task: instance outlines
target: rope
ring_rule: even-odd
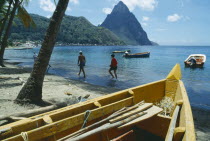
[[[27,132],[21,132],[21,135],[24,141],[29,141]]]
[[[87,110],[84,116],[85,118],[84,122],[81,128],[81,129],[87,126],[86,125],[86,124],[90,115],[91,111],[89,110]]]

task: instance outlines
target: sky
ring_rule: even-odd
[[[145,31],[147,32],[148,38],[152,41],[156,42],[161,45],[210,45],[210,15],[209,17],[210,9],[210,0],[122,0],[128,7],[131,12],[135,15],[137,19],[140,23]],[[112,11],[113,7],[120,1],[118,0],[71,0],[66,11],[66,15],[77,16],[77,17],[82,16],[86,18],[93,24],[97,26],[103,22],[108,14]],[[47,17],[49,18],[53,13],[55,8],[54,0],[30,0],[29,5],[25,7],[29,13],[32,13]]]

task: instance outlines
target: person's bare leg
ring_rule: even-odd
[[[83,71],[84,78],[86,78],[85,72],[83,67],[82,69],[82,73]]]
[[[79,77],[81,72],[81,67],[78,74]]]
[[[115,78],[117,79],[116,69],[115,71],[114,69]]]
[[[112,73],[110,69],[109,72],[111,75],[113,79],[114,77]]]

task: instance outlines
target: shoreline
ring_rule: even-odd
[[[47,73],[44,80],[43,86],[42,99],[47,102],[55,104],[55,103],[59,103],[63,102],[67,104],[67,105],[71,105],[79,102],[78,100],[80,96],[82,98],[87,97],[89,97],[81,100],[86,100],[95,98],[104,95],[118,91],[120,89],[98,86],[79,81],[75,80],[66,79],[66,78]],[[18,63],[4,62],[7,67],[1,68],[0,69],[0,92],[1,96],[0,101],[0,115],[6,115],[12,113],[16,113],[25,110],[40,108],[41,107],[34,104],[30,104],[22,106],[19,105],[14,103],[14,101],[22,87],[23,83],[26,82],[30,74],[31,70],[31,68],[25,68],[18,66],[17,67]],[[0,124],[1,126],[1,121]]]
[[[59,76],[52,74],[47,73],[44,80],[43,87],[43,91],[42,95],[44,101],[51,103],[57,103],[64,102],[68,105],[78,103],[78,97],[89,97],[86,100],[95,98],[104,95],[112,93],[121,90],[114,88],[99,86],[95,85],[76,80],[69,79]],[[1,96],[0,103],[0,111],[1,115],[5,115],[11,113],[22,112],[20,111],[39,108],[41,107],[33,104],[31,104],[22,106],[18,105],[13,102],[17,96],[22,86],[23,82],[25,82],[29,76],[32,68],[29,68],[17,66],[20,62],[19,63],[5,62],[6,68],[0,68],[0,90]],[[196,132],[197,138],[198,141],[206,141],[206,139],[210,138],[210,123],[209,119],[210,115],[210,111],[202,109],[197,107],[191,106],[192,108],[193,115]],[[1,120],[0,127],[2,123],[5,124]]]

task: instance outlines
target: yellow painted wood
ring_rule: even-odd
[[[159,107],[153,105],[153,106],[149,108],[144,111],[143,112],[147,113],[143,115],[125,124],[120,126],[119,128],[118,126],[119,129],[134,125],[140,122],[144,122],[143,121],[148,119],[152,117],[157,115],[158,114],[162,111],[163,111],[163,109]],[[146,104],[148,104],[147,102]]]
[[[143,100],[148,103],[155,103],[160,101],[165,95],[165,82],[166,80],[165,79],[151,83],[147,84],[132,88],[132,89],[134,93],[134,102],[135,104],[141,102],[139,101],[143,101]]]
[[[178,83],[178,81],[173,79],[167,79],[166,82],[165,92],[165,96],[170,97],[171,97],[173,100],[176,94]]]
[[[182,76],[181,71],[180,64],[176,64],[168,75],[166,79],[171,79],[180,80]]]
[[[165,140],[166,141],[172,141],[173,140],[174,130],[176,127],[176,125],[179,113],[181,106],[180,105],[176,105],[176,107],[174,111],[173,110],[173,114],[169,127]]]
[[[45,126],[27,132],[28,134],[29,140],[37,140],[48,137],[54,135],[59,132],[72,128],[78,125],[81,125],[84,121],[84,113],[81,113],[81,114],[73,116]],[[126,106],[130,106],[133,105],[133,97],[129,97],[129,98],[124,99],[106,106],[102,107],[103,108],[98,108],[92,111],[91,112],[90,116],[88,121],[110,114]],[[6,139],[9,141],[15,140],[19,138],[19,136],[15,136],[17,137],[13,137]],[[40,136],[37,136],[38,135]]]
[[[176,102],[177,105],[182,105],[183,104],[183,100],[179,100],[177,101]]]
[[[47,124],[53,123],[53,122],[52,118],[48,115],[45,115],[43,118],[44,122]]]
[[[102,107],[100,103],[97,101],[96,102],[95,100],[94,105],[98,107]]]
[[[134,92],[130,89],[129,88],[128,92],[130,95],[134,95]]]
[[[58,139],[79,129],[84,121],[84,114],[86,110],[91,110],[91,113],[88,119],[88,124],[93,123],[126,106],[130,106],[138,103],[143,100],[146,102],[154,103],[158,102],[165,96],[169,96],[173,97],[175,103],[179,103],[179,99],[184,101],[180,110],[180,115],[178,120],[177,127],[183,127],[186,129],[183,137],[183,141],[195,141],[195,135],[194,126],[191,109],[187,95],[186,91],[183,84],[179,79],[181,79],[181,75],[180,66],[176,65],[166,79],[161,80],[143,85],[135,87],[100,97],[80,103],[69,106],[32,117],[26,120],[24,120],[3,126],[3,128],[11,128],[7,136],[0,136],[0,138],[7,138],[6,140],[24,141],[23,139],[19,134],[22,132],[27,132],[30,140],[48,140],[53,139],[54,135]],[[156,116],[148,119],[143,122],[134,125],[165,139],[170,122],[172,118],[159,115]],[[130,130],[130,128],[120,130],[114,129],[109,131],[108,135],[113,138],[125,132]],[[100,134],[96,135],[87,139],[88,140],[106,140],[106,138]],[[45,120],[45,115],[47,115],[51,118],[53,123],[46,125]]]
[[[196,141],[195,131],[193,118],[192,113],[191,107],[189,101],[186,91],[186,90],[182,81],[180,79],[179,84],[180,90],[182,95],[183,101],[182,108],[180,113],[180,117],[179,121],[180,119],[179,126],[181,127],[185,127],[186,129],[183,139],[183,141]]]
[[[173,100],[176,94],[178,83],[179,83],[178,80],[180,80],[182,76],[181,71],[180,65],[178,64],[176,64],[173,68],[168,75],[166,79],[166,84],[165,93],[167,97],[171,97]]]
[[[5,134],[1,134],[0,139],[8,138],[8,137],[16,135],[22,133],[20,132],[25,132],[45,125],[45,123],[43,120],[43,116],[48,115],[51,117],[54,122],[62,119],[68,117],[73,116],[77,114],[85,112],[86,110],[90,110],[98,108],[98,107],[95,106],[93,102],[96,101],[100,101],[100,104],[102,101],[104,105],[109,104],[107,103],[115,102],[121,99],[123,99],[130,96],[127,92],[129,90],[123,90],[123,91],[104,96],[87,101],[69,106],[56,110],[51,111],[46,113],[31,117],[30,119],[22,120],[16,123],[9,124],[2,127],[3,128],[12,128],[13,130],[13,132],[9,132],[5,137]],[[26,125],[27,123],[27,127]]]
[[[183,137],[186,130],[186,128],[184,127],[178,127],[174,129],[174,134],[173,141],[181,141]]]
[[[143,122],[138,123],[136,126],[153,134],[159,136],[163,138],[165,138],[165,137],[167,133],[168,129],[171,119],[170,117],[166,117],[161,115],[156,115],[158,116],[155,116],[146,120]]]

